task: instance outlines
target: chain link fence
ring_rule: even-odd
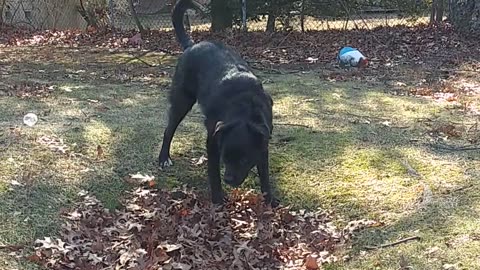
[[[80,11],[83,7],[83,1],[75,0],[0,0],[0,9],[3,22],[15,25],[26,25],[36,29],[83,29],[88,26],[85,18]],[[275,29],[280,30],[307,31],[330,30],[346,30],[357,29],[368,30],[378,27],[413,26],[429,22],[429,16],[406,16],[395,10],[380,9],[374,12],[367,12],[359,11],[342,17],[301,15],[297,12],[291,12],[286,15],[278,16],[275,21]],[[172,27],[170,13],[176,0],[96,0],[103,3],[102,10],[95,8],[95,12],[102,14],[105,24],[115,29],[128,30],[138,29],[138,23],[145,29],[170,31]],[[185,18],[186,25],[193,31],[210,31],[211,21],[208,15],[208,0],[199,1],[205,7],[204,12],[189,10]],[[265,31],[267,27],[267,15],[260,15],[256,18],[247,21],[247,30],[252,31]],[[239,29],[242,22],[234,21],[234,28]]]
[[[171,30],[172,26],[171,17],[171,11],[173,8],[175,1],[167,0],[164,1],[160,0],[135,0],[130,3],[130,0],[109,0],[109,15],[111,19],[112,26],[115,28],[125,30],[132,30],[138,28],[136,18],[140,22],[143,28],[155,30]],[[196,11],[189,10],[186,15],[186,24],[190,26],[194,30],[207,31],[210,27],[210,20],[206,14],[201,14]]]
[[[0,0],[0,22],[16,26],[25,26],[36,29],[59,29],[82,28],[86,27],[86,23],[78,11],[77,7],[74,3],[77,1],[67,0]]]
[[[326,16],[302,16],[293,12],[287,16],[282,16],[276,20],[275,29],[280,30],[307,31],[330,30],[345,30],[358,29],[369,30],[377,27],[414,26],[429,23],[429,16],[409,16],[390,10],[381,11],[375,12],[361,12],[342,17]],[[171,30],[172,25],[170,14],[175,1],[140,1],[135,2],[135,13],[144,28],[148,29],[165,30]],[[110,15],[114,18],[113,23],[116,28],[127,30],[137,29],[134,16],[129,8],[129,0],[110,0],[111,6]],[[189,10],[186,16],[185,21],[186,25],[193,31],[210,31],[211,23],[207,13]],[[248,31],[265,31],[267,27],[267,14],[247,21],[247,27]],[[238,29],[241,28],[241,22],[237,20],[234,24],[234,28]],[[204,10],[208,10],[207,5]]]

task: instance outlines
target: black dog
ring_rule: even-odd
[[[261,191],[266,194],[265,200],[275,206],[279,203],[273,196],[269,180],[269,156],[268,145],[272,130],[272,110],[273,102],[269,94],[265,92],[259,79],[253,74],[245,61],[237,54],[222,44],[211,42],[201,42],[195,45],[187,34],[183,24],[183,17],[187,9],[193,8],[191,0],[180,0],[173,9],[172,20],[176,35],[184,51],[177,64],[172,84],[168,124],[164,133],[162,148],[158,159],[162,168],[172,165],[170,158],[170,147],[173,136],[178,125],[196,102],[198,102],[205,117],[205,123],[207,131],[208,178],[210,183],[213,203],[222,204],[224,197],[221,184],[220,169],[220,160],[225,164],[224,182],[235,187],[241,185],[252,168],[256,165],[261,183]]]

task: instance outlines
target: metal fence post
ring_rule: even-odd
[[[115,24],[114,11],[114,0],[109,0],[108,4],[109,12],[109,21],[111,28],[115,28]]]
[[[247,11],[246,0],[242,0],[242,27],[245,32],[247,32]]]

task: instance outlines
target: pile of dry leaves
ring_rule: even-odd
[[[36,241],[35,253],[28,259],[51,269],[82,269],[86,270],[101,269],[242,269],[319,269],[323,263],[337,261],[333,251],[344,245],[354,230],[376,224],[370,221],[351,222],[345,229],[340,230],[333,225],[328,215],[323,212],[291,211],[286,208],[272,209],[264,205],[259,195],[252,192],[233,191],[230,196],[230,200],[223,208],[213,207],[208,199],[190,189],[185,188],[169,191],[150,188],[139,188],[127,195],[122,210],[110,211],[102,206],[101,202],[89,195],[82,193],[83,201],[77,204],[72,211],[64,214],[65,221],[59,238],[46,238]]]

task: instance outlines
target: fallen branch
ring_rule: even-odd
[[[20,250],[24,249],[26,245],[0,245],[0,250],[6,250],[14,252]]]
[[[156,49],[154,50],[149,50],[145,51],[138,55],[132,55],[132,58],[129,59],[124,62],[123,64],[127,64],[135,60],[137,60],[151,67],[155,67],[157,65],[153,65],[148,63],[144,60],[141,59],[141,57],[143,57],[150,53],[158,51],[165,53],[165,54],[174,55],[174,53],[170,51],[162,49]]]
[[[288,126],[301,127],[308,128],[312,128],[312,127],[305,125],[299,124],[283,123],[274,123],[274,125]]]
[[[283,44],[293,31],[290,32],[286,34],[288,35],[284,35],[286,36],[277,44],[277,47],[279,47],[283,45]]]
[[[141,62],[150,67],[155,67],[158,65],[154,64],[151,64],[140,58],[137,58],[137,60]]]
[[[461,191],[463,191],[467,189],[469,189],[475,186],[473,185],[475,184],[470,184],[468,185],[456,188],[451,190],[447,190],[446,192],[443,192],[443,194],[447,194],[454,193]]]
[[[267,47],[266,51],[278,50],[289,49],[294,48],[299,46],[295,45],[287,45],[285,46],[281,46],[271,47],[269,48]],[[280,42],[283,43],[283,41]],[[287,36],[288,38],[288,35]]]
[[[421,176],[408,162],[407,160],[400,160],[401,164],[407,169],[407,173],[413,177],[418,178],[422,177]]]
[[[431,147],[439,150],[454,151],[471,151],[480,150],[480,145],[461,146],[455,146],[440,144],[430,144]]]
[[[419,240],[422,239],[418,236],[412,236],[414,237],[409,237],[395,242],[378,246],[365,246],[365,249],[370,250],[374,250],[389,247],[395,246],[406,242],[415,240]]]
[[[389,119],[375,116],[367,115],[361,115],[353,113],[347,112],[345,112],[345,114],[351,116],[359,118],[365,118],[369,119],[367,118],[373,119],[386,121],[391,119]]]

